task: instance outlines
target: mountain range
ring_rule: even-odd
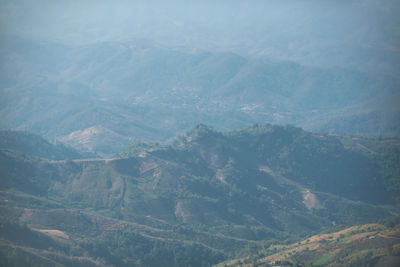
[[[0,0],[0,266],[186,266],[355,266],[394,267],[400,264],[400,33],[400,5],[398,0],[285,0],[205,0],[199,1],[163,0],[86,0],[74,1],[52,0]]]
[[[97,153],[105,157],[114,155],[134,140],[165,142],[203,122],[221,130],[231,130],[255,123],[289,123],[316,132],[340,134],[354,134],[368,136],[398,136],[400,127],[399,117],[398,92],[399,79],[390,74],[370,73],[336,67],[332,68],[308,67],[297,63],[248,58],[231,53],[221,52],[211,52],[175,47],[166,47],[151,41],[141,40],[126,42],[109,42],[81,45],[70,45],[3,36],[0,55],[1,80],[0,125],[3,130],[13,129],[33,132],[51,140],[58,140],[83,152]]]

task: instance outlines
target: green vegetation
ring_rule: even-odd
[[[300,240],[323,231],[339,230],[355,224],[373,223],[396,212],[399,191],[388,187],[388,181],[396,181],[395,161],[388,160],[397,150],[383,148],[396,145],[395,139],[369,140],[368,147],[362,138],[356,139],[326,135],[316,135],[291,126],[278,126],[266,124],[249,127],[230,132],[219,132],[201,124],[168,146],[138,143],[127,148],[119,158],[53,161],[30,157],[7,150],[0,151],[0,200],[1,222],[10,221],[27,226],[15,231],[25,233],[29,240],[33,234],[40,235],[46,245],[40,246],[8,236],[5,231],[1,234],[7,259],[12,259],[13,255],[21,255],[34,261],[45,258],[58,262],[80,258],[89,264],[125,266],[159,266],[164,263],[170,266],[207,266],[228,259],[251,255],[243,264],[253,264],[279,251],[292,242],[297,242],[286,258],[277,261],[293,260],[301,255],[295,247],[307,247]],[[355,235],[381,231],[379,227],[370,225],[336,235],[331,233],[317,243],[321,247],[332,244],[346,247]],[[311,245],[309,262],[319,265],[332,262],[333,258],[322,253],[316,256],[311,253],[314,249]],[[356,264],[364,256],[373,261],[382,255],[375,251],[346,259]],[[384,225],[397,225],[397,219],[390,218]],[[39,233],[34,229],[46,229],[45,233]],[[44,239],[46,233],[55,241]],[[346,257],[338,253],[333,257]],[[62,239],[64,234],[70,238]]]

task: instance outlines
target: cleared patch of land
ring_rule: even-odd
[[[51,236],[59,237],[60,238],[69,239],[69,236],[63,232],[59,230],[45,229],[33,229],[33,230],[50,235]]]

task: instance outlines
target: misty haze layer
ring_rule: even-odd
[[[233,51],[244,55],[265,56],[277,59],[292,60],[306,64],[322,66],[339,66],[355,68],[363,70],[398,73],[399,45],[400,37],[398,28],[399,20],[400,4],[394,0],[379,1],[375,0],[329,1],[316,0],[296,1],[253,0],[247,1],[116,1],[57,1],[41,0],[39,1],[2,1],[1,29],[3,33],[17,35],[35,39],[78,44],[108,41],[126,41],[135,38],[151,39],[165,44],[214,50]]]

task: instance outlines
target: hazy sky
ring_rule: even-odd
[[[124,41],[143,38],[170,45],[196,47],[212,50],[227,50],[246,55],[260,55],[278,59],[293,60],[306,64],[346,66],[387,71],[394,71],[398,57],[400,38],[399,27],[400,1],[390,0],[355,0],[351,1],[339,0],[334,1],[318,0],[290,1],[265,0],[229,1],[119,1],[95,0],[77,1],[45,0],[31,1],[21,0],[13,1],[1,0],[1,32],[33,39],[79,44],[100,41]]]

